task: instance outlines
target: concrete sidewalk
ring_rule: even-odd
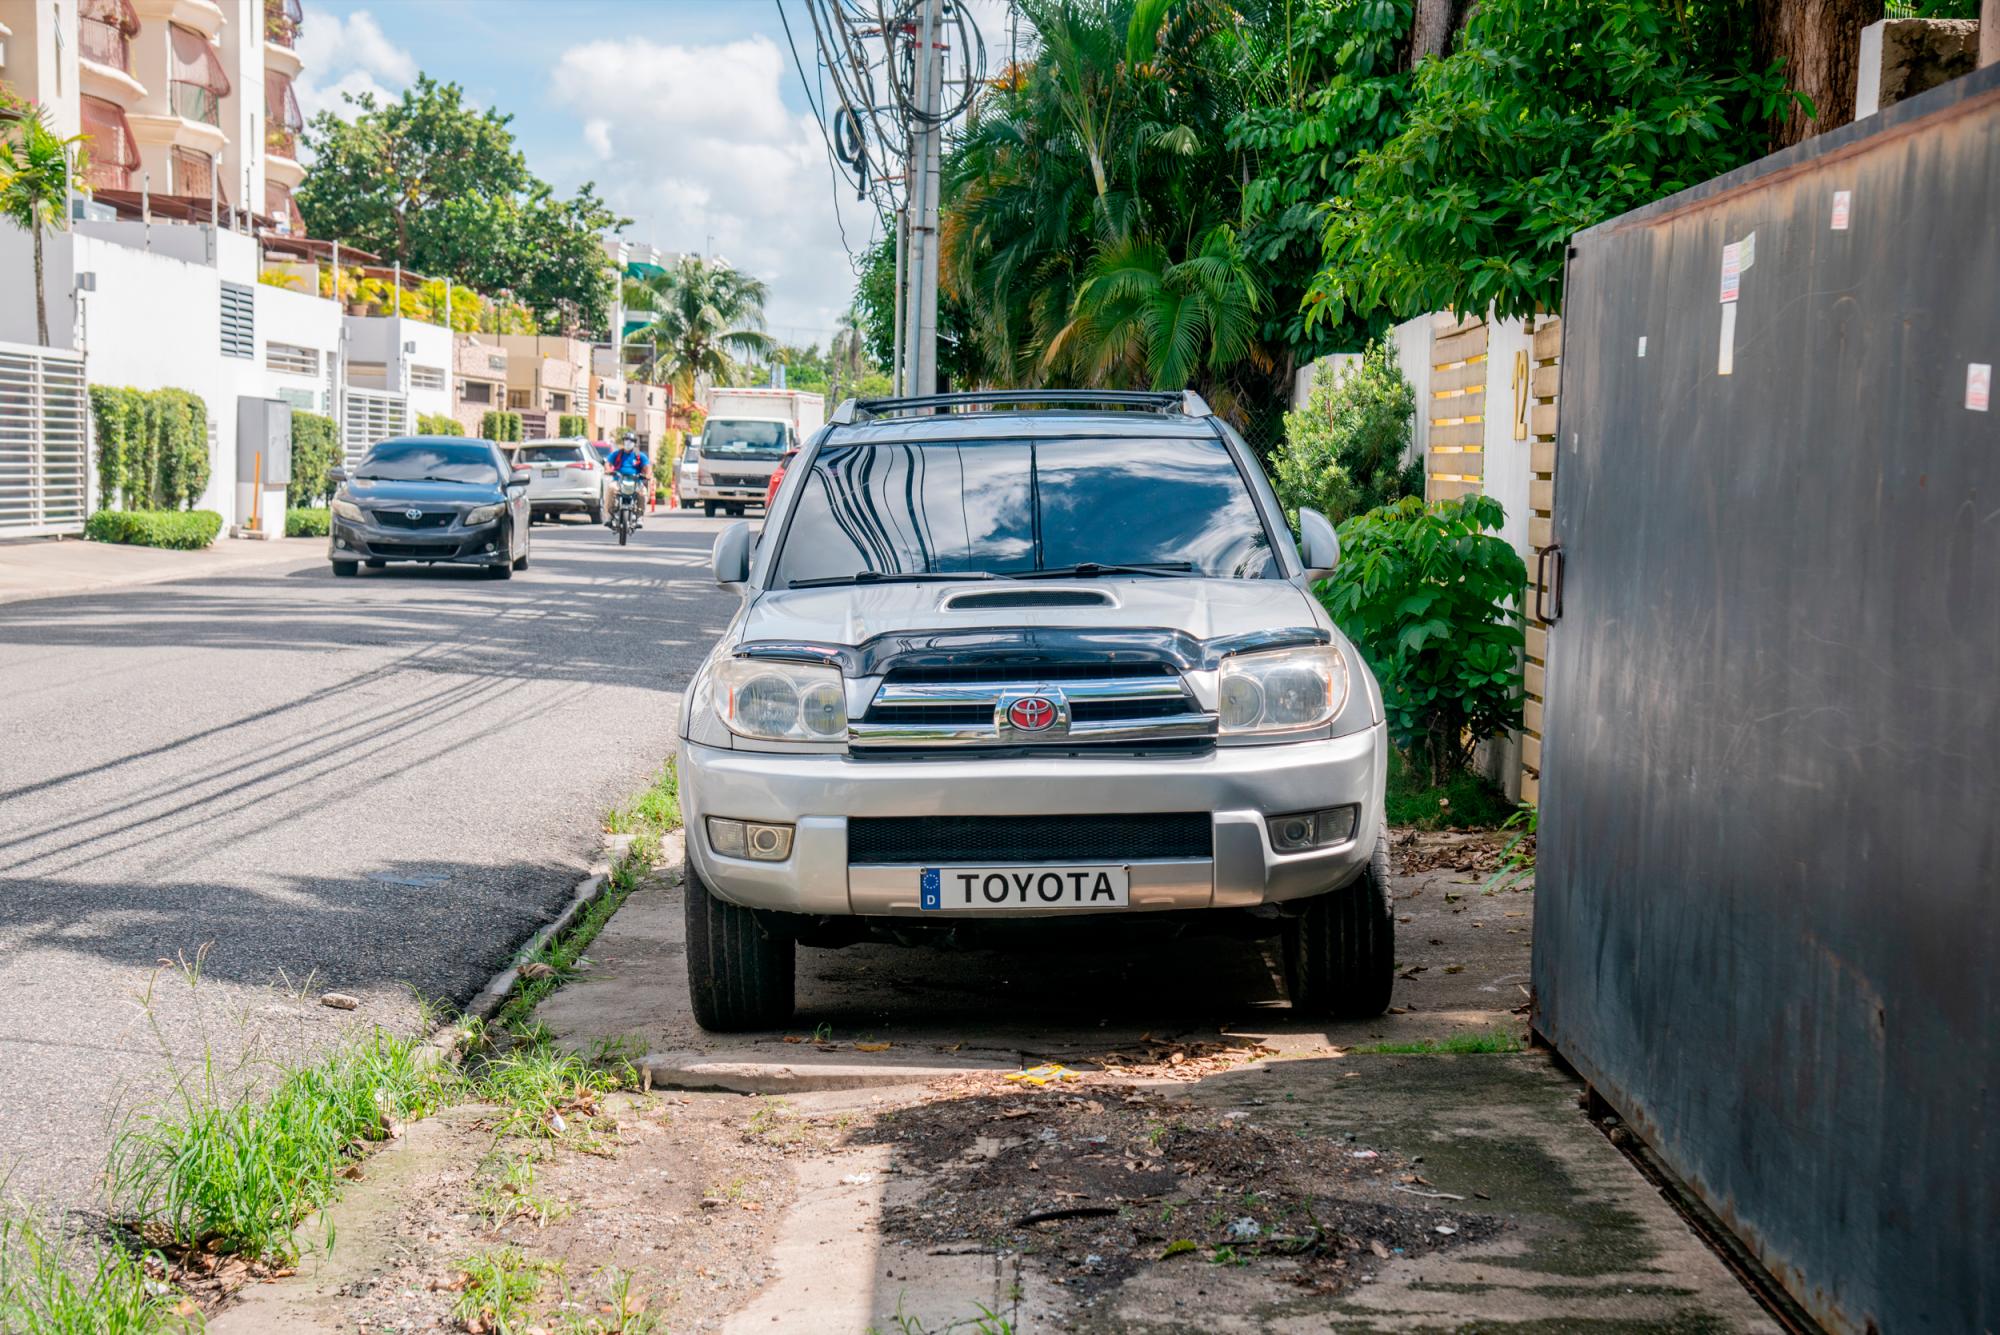
[[[321,538],[242,540],[223,537],[207,550],[189,552],[69,539],[38,538],[0,542],[0,603],[81,594],[167,581],[233,574],[254,568],[325,559],[326,542]]]

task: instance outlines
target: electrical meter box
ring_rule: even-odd
[[[291,405],[283,400],[243,397],[238,400],[237,482],[260,483],[266,487],[283,486],[292,480],[291,453]]]

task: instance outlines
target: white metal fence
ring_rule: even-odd
[[[385,439],[408,434],[410,429],[407,401],[403,395],[348,389],[345,394],[345,411],[343,419],[343,450],[349,467],[357,462],[370,446]]]
[[[83,356],[76,352],[0,342],[0,537],[81,533],[90,510],[91,482],[86,381]]]

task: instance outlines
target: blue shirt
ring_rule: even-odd
[[[642,476],[649,466],[649,459],[642,450],[620,449],[612,454],[609,464],[613,471],[626,476]]]

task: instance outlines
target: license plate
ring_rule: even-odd
[[[920,876],[920,908],[925,911],[975,911],[1010,908],[1053,909],[1100,909],[1129,907],[1129,867],[1101,866],[1034,866],[921,868]]]
[[[544,468],[541,473],[541,477],[549,479],[557,478],[560,474],[560,468]]]

